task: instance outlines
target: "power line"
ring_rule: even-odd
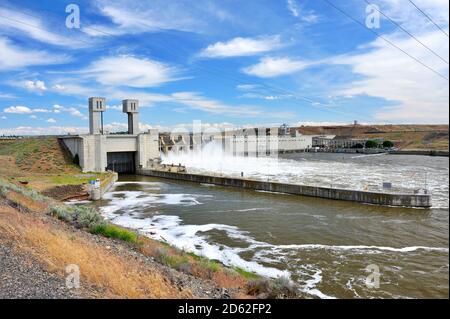
[[[350,19],[361,26],[365,29],[371,32],[380,38],[393,47],[397,49],[415,61],[421,65],[447,81],[449,81],[449,79],[444,75],[427,65],[417,58],[413,56],[407,52],[385,37],[381,35],[372,29],[366,28],[366,26],[362,23],[346,12],[332,3],[328,0],[322,0],[324,1],[329,5],[331,6]]]
[[[426,13],[415,4],[412,0],[407,0],[420,12],[430,21],[443,33],[448,37],[449,37],[449,34],[442,28]]]
[[[450,63],[432,49],[425,44],[419,39],[412,34],[398,23],[392,19],[390,17],[380,10],[378,8],[374,7],[375,9],[392,23],[395,25],[403,31],[420,44],[427,49],[437,57],[447,64],[449,64]],[[371,4],[368,0],[364,0],[367,4],[371,5]]]

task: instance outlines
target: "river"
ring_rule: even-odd
[[[168,163],[184,164],[193,172],[205,172],[228,175],[244,174],[248,177],[348,188],[376,187],[387,181],[406,188],[427,188],[433,196],[433,207],[429,209],[396,208],[246,190],[174,181],[141,176],[121,176],[116,186],[97,203],[104,215],[114,223],[135,229],[153,238],[166,241],[179,248],[269,277],[286,276],[298,283],[303,292],[319,298],[449,298],[449,159],[444,157],[409,156],[399,155],[317,154],[303,153],[288,155],[281,159],[251,158],[233,158],[204,154],[200,157],[190,155],[172,155],[164,160]],[[368,276],[373,279],[379,270],[379,285],[367,285]]]

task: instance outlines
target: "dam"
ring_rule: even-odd
[[[431,196],[426,189],[404,192],[400,190],[378,191],[343,189],[336,187],[323,187],[293,183],[276,182],[226,176],[216,176],[212,174],[193,174],[187,171],[185,167],[179,166],[169,167],[160,165],[160,137],[158,131],[152,129],[142,134],[139,129],[139,101],[134,99],[127,99],[122,101],[122,109],[128,118],[128,130],[123,134],[109,134],[104,131],[103,114],[106,110],[106,99],[101,97],[92,97],[88,99],[89,107],[89,134],[61,136],[60,140],[80,166],[83,172],[97,172],[112,171],[118,173],[134,174],[206,184],[225,186],[278,193],[297,195],[386,206],[427,208],[431,207]],[[211,157],[208,161],[215,161]]]
[[[106,110],[106,99],[101,97],[92,97],[88,99],[89,107],[89,134],[61,136],[60,139],[65,146],[74,158],[78,158],[78,162],[83,172],[104,172],[108,170],[120,173],[135,173],[137,168],[146,168],[150,160],[159,158],[159,134],[157,130],[150,130],[141,134],[139,127],[139,101],[134,99],[127,99],[122,101],[123,113],[127,114],[128,120],[128,129],[126,134],[109,134],[104,130],[103,121],[103,114]]]

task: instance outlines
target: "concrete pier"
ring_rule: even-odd
[[[221,177],[205,175],[172,172],[168,171],[145,169],[139,169],[136,174],[141,175],[178,180],[200,183],[234,187],[256,190],[315,197],[338,200],[351,201],[361,203],[385,206],[414,207],[423,208],[427,208],[431,207],[431,195],[427,194],[410,194],[392,193],[374,192],[331,188],[281,183],[229,177]]]

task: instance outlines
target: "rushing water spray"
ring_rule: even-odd
[[[280,162],[278,158],[274,156],[254,157],[256,156],[242,156],[234,155],[224,151],[220,142],[213,141],[206,144],[200,150],[192,150],[184,152],[172,152],[162,155],[162,160],[164,164],[181,164],[187,167],[188,170],[195,172],[219,174],[238,176],[242,173],[247,177],[261,178],[285,174],[285,168],[280,166]]]

